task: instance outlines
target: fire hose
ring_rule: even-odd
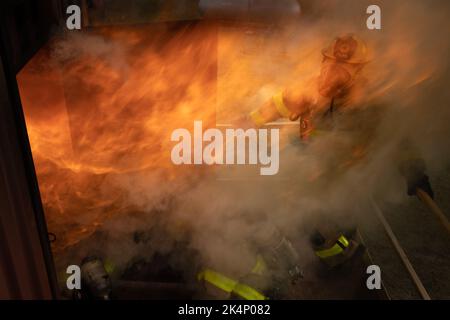
[[[430,210],[439,220],[448,233],[450,234],[450,223],[448,219],[436,203],[426,192],[419,188],[418,188],[416,192],[416,193],[418,197]]]

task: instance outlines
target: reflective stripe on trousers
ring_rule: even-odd
[[[315,252],[318,257],[322,258],[326,258],[337,255],[343,253],[345,249],[349,246],[349,242],[346,238],[345,236],[341,235],[333,246],[330,248],[322,250],[319,250]]]
[[[215,286],[228,293],[233,293],[242,298],[248,300],[268,300],[265,296],[256,290],[248,286],[237,281],[227,277],[224,275],[209,269],[206,269],[197,275],[198,281],[203,280]]]

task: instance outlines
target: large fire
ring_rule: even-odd
[[[134,209],[123,207],[122,198],[129,196],[122,190],[111,185],[109,181],[120,179],[124,176],[139,176],[155,183],[155,188],[165,188],[159,183],[173,179],[193,179],[172,165],[170,158],[171,141],[170,134],[174,128],[191,126],[194,118],[209,123],[215,120],[215,110],[217,66],[217,50],[215,29],[197,26],[181,27],[162,25],[136,28],[102,29],[88,35],[78,35],[66,40],[58,40],[40,51],[18,76],[22,102],[26,116],[27,126],[49,230],[57,235],[55,250],[60,250],[77,242],[90,235],[107,217]]]
[[[171,141],[170,134],[175,128],[191,128],[194,120],[202,120],[205,126],[229,122],[261,104],[276,88],[267,84],[286,82],[286,71],[259,67],[262,58],[257,56],[266,45],[271,53],[265,56],[266,64],[288,59],[282,47],[267,46],[267,40],[252,28],[232,28],[224,30],[213,24],[161,24],[148,26],[103,28],[89,33],[70,35],[66,38],[54,40],[37,54],[18,75],[18,80],[27,126],[49,230],[56,234],[58,240],[53,247],[56,252],[74,244],[91,235],[108,218],[118,214],[158,207],[164,199],[165,185],[174,180],[192,181],[203,169],[188,172],[174,166],[170,160]],[[133,196],[122,185],[132,183],[133,179],[146,179],[155,185],[154,197],[145,197],[149,203],[132,202],[138,206],[133,209],[125,199]],[[288,62],[309,73],[313,66],[292,57]],[[315,41],[307,54],[313,56],[314,47],[319,48],[319,41]],[[316,56],[314,64],[320,63],[320,57]]]
[[[304,36],[302,43],[293,45],[289,35],[252,27],[222,28],[214,24],[200,23],[196,24],[165,24],[130,27],[110,27],[57,39],[41,50],[17,76],[42,198],[49,228],[58,238],[53,250],[58,252],[88,237],[103,224],[105,220],[116,215],[162,207],[170,181],[185,181],[184,187],[204,173],[204,169],[187,170],[174,166],[170,160],[171,141],[170,134],[175,128],[191,128],[194,120],[202,120],[205,125],[226,124],[257,107],[281,88],[306,81],[319,71],[321,60],[320,50],[330,41],[329,35]],[[135,197],[131,191],[136,180],[146,180],[155,187],[152,194]],[[400,57],[395,62],[406,64],[401,70],[407,70],[414,62],[403,59],[398,47],[389,49],[390,57]],[[379,96],[395,84],[388,76],[374,92]],[[409,84],[429,78],[428,72],[417,77],[404,72]],[[390,69],[379,69],[371,78],[382,79]]]

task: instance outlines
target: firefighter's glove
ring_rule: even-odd
[[[424,161],[421,159],[415,159],[406,161],[400,165],[400,171],[406,180],[407,186],[407,193],[409,196],[413,196],[417,194],[417,189],[420,189],[427,193],[431,198],[434,198],[434,193],[430,184],[429,179],[425,172],[426,167]]]

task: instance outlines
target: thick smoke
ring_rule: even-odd
[[[105,158],[87,171],[79,171],[56,153],[45,157],[38,149],[48,138],[36,119],[31,118],[34,101],[24,102],[29,129],[37,134],[31,140],[45,206],[49,209],[46,217],[54,223],[52,232],[70,232],[71,225],[99,225],[92,239],[81,234],[72,251],[60,254],[61,264],[96,251],[112,260],[122,269],[134,259],[152,259],[155,253],[169,254],[181,250],[194,250],[199,253],[198,264],[218,269],[225,273],[241,275],[251,268],[257,253],[255,243],[263,242],[268,225],[275,225],[295,241],[304,263],[313,258],[307,239],[314,226],[325,219],[353,222],[371,213],[368,205],[371,195],[386,201],[404,201],[407,186],[398,172],[397,154],[403,140],[407,139],[425,160],[430,173],[437,172],[449,164],[449,90],[444,88],[450,79],[448,71],[450,44],[445,34],[450,26],[448,20],[450,4],[446,1],[376,1],[382,9],[382,30],[367,31],[365,9],[372,1],[313,1],[299,21],[280,27],[263,27],[256,31],[219,28],[218,56],[217,100],[208,101],[209,108],[217,107],[217,123],[226,123],[235,116],[259,107],[271,94],[295,81],[300,82],[318,75],[321,61],[321,50],[339,34],[354,33],[367,42],[371,52],[371,61],[363,71],[371,90],[357,102],[360,108],[380,108],[382,115],[366,122],[377,127],[368,152],[361,162],[338,172],[330,173],[330,169],[338,166],[355,137],[343,135],[327,135],[304,147],[295,142],[297,128],[285,130],[279,175],[272,177],[262,178],[255,174],[255,168],[246,166],[201,169],[181,167],[174,176],[156,166],[144,169],[139,161],[140,152],[161,152],[146,145],[133,157]],[[127,84],[119,79],[131,77],[129,52],[111,38],[82,34],[69,37],[57,44],[52,53],[52,58],[64,63],[80,52],[103,60],[108,67],[115,92]],[[96,190],[88,195],[104,201],[101,211],[93,210],[93,199],[78,198],[80,214],[59,220],[48,215],[59,213],[53,208],[67,206],[72,194],[82,193],[90,188]],[[150,126],[160,122],[169,123],[179,118],[185,95],[170,112],[147,114]],[[114,102],[130,104],[131,112],[140,115],[131,104],[137,102],[142,109],[146,103],[155,103],[138,90],[133,99]],[[53,188],[70,182],[74,186],[66,186],[68,197],[58,196],[56,205],[50,187],[42,188],[48,178]],[[178,254],[170,258],[170,263],[181,269],[192,271],[193,261]],[[153,160],[170,162],[169,135],[161,134],[163,155]],[[70,167],[69,180],[56,176],[64,165]],[[190,129],[195,118],[185,117],[185,121],[175,123]],[[136,131],[134,136],[126,137],[131,141],[149,137]],[[147,239],[136,241],[135,233],[151,234]],[[120,133],[119,118],[111,122]],[[133,161],[132,170],[126,171],[128,161]],[[128,44],[140,41],[132,35]],[[95,211],[95,218],[89,218],[89,210]],[[103,83],[91,83],[96,87],[102,88]],[[116,117],[125,116],[118,111]],[[94,117],[91,121],[103,121]]]

